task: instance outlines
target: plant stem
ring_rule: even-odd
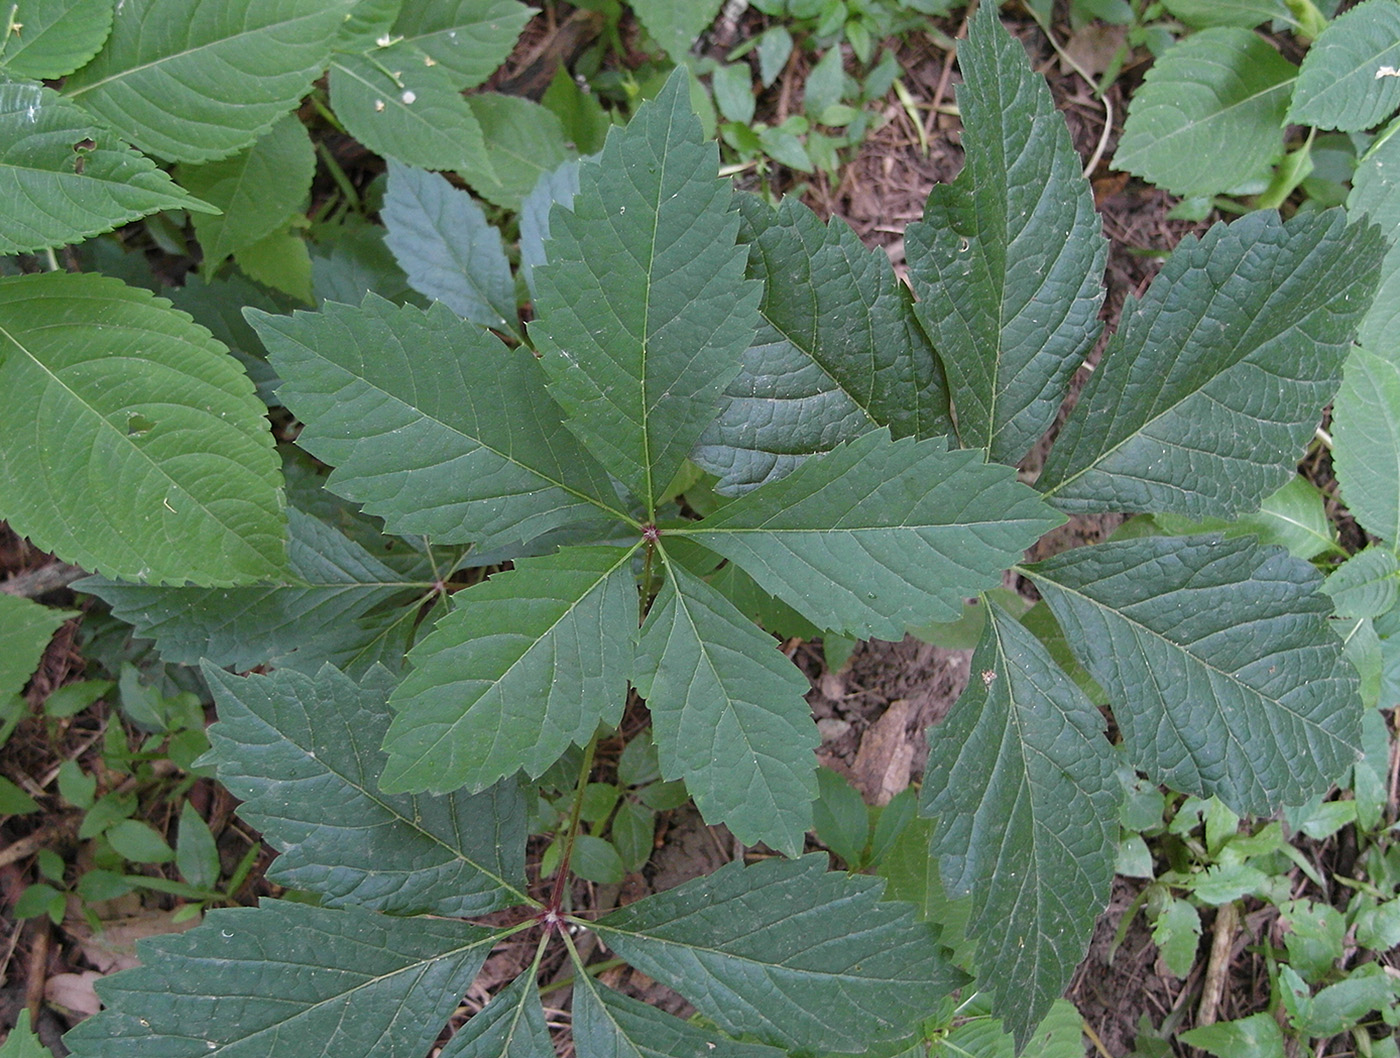
[[[583,967],[583,972],[590,976],[596,976],[606,971],[620,966],[627,965],[626,961],[620,958],[613,958]],[[577,973],[552,982],[540,988],[539,991],[541,996],[561,989],[570,987],[577,979]]]
[[[598,734],[596,730],[585,749],[570,815],[563,853],[560,860],[556,882],[547,909],[557,915],[562,912],[562,902],[567,890],[567,883],[572,853],[579,827],[583,799],[589,778],[598,741]]]

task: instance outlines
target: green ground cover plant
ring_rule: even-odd
[[[56,271],[0,278],[0,380],[29,413],[0,425],[0,513],[20,534],[97,574],[81,583],[173,664],[199,665],[220,713],[200,762],[244,802],[240,813],[281,853],[267,877],[302,896],[210,911],[197,929],[143,946],[144,965],[98,986],[107,1008],[66,1037],[77,1055],[271,1053],[316,1041],[328,1054],[421,1054],[433,1043],[493,946],[528,933],[534,960],[444,1046],[448,1056],[551,1054],[535,974],[551,944],[573,960],[573,1042],[580,1055],[911,1053],[956,1038],[989,1054],[1077,1036],[1058,998],[1083,954],[1118,858],[1124,769],[1236,813],[1264,814],[1320,796],[1353,765],[1366,733],[1363,675],[1328,620],[1378,605],[1337,600],[1309,559],[1230,530],[1141,533],[1024,564],[1023,552],[1070,514],[1120,510],[1223,524],[1279,505],[1370,305],[1386,248],[1373,211],[1251,214],[1182,242],[1120,325],[1033,486],[1013,468],[1053,423],[1071,376],[1097,342],[1106,246],[1080,162],[1046,88],[987,3],[961,49],[966,166],[905,233],[912,291],[847,229],[788,199],[775,208],[719,179],[681,71],[593,156],[553,167],[519,195],[518,263],[473,197],[394,151],[383,190],[381,251],[314,273],[320,308],[296,312],[240,280],[200,276],[175,297],[211,325],[114,276]],[[891,638],[961,616],[971,595],[984,609],[969,689],[934,731],[924,786],[864,825],[816,765],[806,680],[776,648],[773,632]],[[614,911],[578,906],[571,877],[613,878],[647,852],[648,815],[680,792],[745,844],[771,850]],[[50,164],[30,194],[52,205],[96,175],[103,127],[84,121],[25,142]],[[595,980],[575,938],[583,931],[697,1007],[687,1023]],[[49,250],[131,218],[102,197],[94,221],[69,218],[24,248]],[[609,780],[594,775],[597,746],[644,703],[649,717]],[[79,104],[38,85],[12,82],[16,126]],[[7,626],[33,658],[60,616],[28,602]],[[994,600],[1009,569],[1044,599],[1025,619]],[[264,397],[301,423],[296,450],[275,448]],[[825,855],[802,855],[813,826],[847,862],[888,879],[831,871]],[[555,835],[543,885],[524,869],[528,833]],[[1346,473],[1386,475],[1368,449]],[[970,898],[955,929],[941,895]]]

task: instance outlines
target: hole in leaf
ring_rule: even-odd
[[[139,437],[144,435],[154,428],[155,423],[140,413],[128,413],[126,432],[129,437]]]

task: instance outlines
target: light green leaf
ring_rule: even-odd
[[[514,568],[453,596],[453,610],[408,656],[414,667],[389,700],[397,712],[384,742],[390,760],[380,781],[385,791],[482,789],[522,769],[532,778],[541,775],[572,744],[585,745],[601,724],[617,724],[625,701],[631,638],[636,626],[636,596],[629,549],[617,548],[566,548],[554,555],[517,561]]]
[[[1331,597],[1336,617],[1355,619],[1378,617],[1392,609],[1400,598],[1400,558],[1393,550],[1380,546],[1372,546],[1363,550],[1338,567],[1323,583],[1322,590]]]
[[[212,1053],[243,1055],[284,1053],[314,1039],[318,1048],[342,1058],[395,1058],[426,1053],[498,938],[494,931],[459,921],[431,918],[395,918],[352,908],[336,910],[267,899],[259,907],[214,910],[197,929],[144,942],[137,948],[143,966],[101,979],[97,987],[106,1009],[69,1032],[64,1041],[78,1058],[193,1058]]]
[[[74,243],[162,209],[189,209],[208,213],[214,208],[189,195],[151,162],[52,90],[38,84],[0,81],[0,186],[0,254],[27,252]]]
[[[483,547],[524,542],[556,527],[595,520],[599,511],[615,513],[616,495],[605,473],[560,426],[561,414],[546,393],[536,360],[528,349],[509,350],[490,332],[464,321],[439,303],[423,310],[368,296],[359,308],[327,303],[322,313],[275,317],[257,311],[248,313],[284,383],[278,396],[306,424],[298,444],[336,469],[326,486],[384,520],[389,532],[399,535],[429,534],[439,543],[475,542]]]
[[[1214,795],[1238,813],[1268,814],[1282,804],[1299,804],[1328,787],[1356,759],[1362,711],[1355,672],[1341,657],[1342,643],[1327,626],[1328,600],[1317,592],[1321,576],[1307,563],[1247,539],[1149,537],[1076,549],[1025,569],[1061,624],[1077,657],[1109,694],[1130,762],[1156,782],[1202,796]]]
[[[1263,23],[1278,19],[1296,25],[1285,0],[1164,0],[1164,5],[1171,14],[1193,28],[1208,28],[1214,26],[1232,26],[1251,29]]]
[[[393,28],[393,37],[403,36],[405,43],[420,50],[453,75],[457,89],[467,89],[483,83],[510,55],[523,27],[536,12],[514,0],[405,0]]]
[[[191,885],[210,890],[217,884],[221,871],[221,867],[218,849],[210,828],[189,800],[185,800],[181,808],[178,837],[176,842],[175,863],[181,877]]]
[[[1133,98],[1113,163],[1116,168],[1138,175],[1177,195],[1185,197],[1222,193],[1264,173],[1283,152],[1283,125],[1297,69],[1262,38],[1245,28],[1223,27],[1204,30],[1176,44],[1154,63]]]
[[[470,1018],[451,1038],[438,1054],[438,1058],[556,1058],[544,1016],[532,966],[494,996],[482,1010]]]
[[[1156,913],[1151,939],[1158,946],[1160,956],[1169,972],[1178,977],[1185,977],[1195,964],[1202,930],[1199,910],[1186,899],[1168,898],[1167,904]]]
[[[34,799],[16,784],[0,775],[0,816],[21,815],[38,812],[40,807]]]
[[[467,193],[456,189],[442,176],[389,161],[388,188],[380,215],[386,230],[385,241],[416,290],[430,298],[438,299],[460,316],[484,326],[519,334],[520,330],[513,279],[498,230],[487,223],[483,211]]]
[[[1366,530],[1395,545],[1400,543],[1400,364],[1360,348],[1354,348],[1346,363],[1342,385],[1337,394],[1333,410],[1334,468],[1347,508]]]
[[[759,284],[743,280],[744,250],[735,244],[738,222],[729,185],[715,178],[718,162],[716,145],[702,143],[701,127],[689,108],[686,72],[676,72],[656,100],[641,107],[626,130],[611,130],[600,159],[583,161],[571,212],[557,205],[551,216],[547,263],[534,269],[536,318],[529,329],[550,379],[549,390],[569,414],[568,427],[650,511],[717,410],[721,392],[737,373],[757,320]]]
[[[247,149],[227,158],[203,165],[182,167],[179,179],[188,190],[224,212],[217,216],[196,215],[194,224],[204,252],[203,271],[209,275],[228,257],[278,230],[291,215],[304,207],[315,169],[315,153],[305,128],[293,114],[283,118]]]
[[[988,1013],[993,1013],[980,998],[961,1009],[967,1019],[941,1037],[942,1042],[926,1052],[921,1048],[907,1052],[907,1058],[922,1058],[927,1054],[941,1058],[962,1058],[965,1054],[979,1058],[1017,1058],[1017,1048],[1014,1039],[1002,1029],[1002,1020]],[[1040,1058],[1080,1058],[1083,1053],[1083,1017],[1073,1003],[1064,999],[1056,999],[1046,1017],[1032,1032],[1021,1052]],[[895,1058],[906,1058],[903,1053]]]
[[[517,787],[502,785],[475,796],[420,797],[382,794],[377,781],[383,758],[377,750],[389,724],[385,701],[395,682],[383,669],[374,669],[358,684],[327,664],[313,678],[291,671],[237,678],[206,664],[203,670],[218,703],[219,721],[209,729],[212,748],[202,762],[215,765],[219,781],[244,803],[238,811],[280,855],[267,874],[277,884],[318,893],[326,907],[357,906],[399,915],[423,912],[445,916],[474,916],[523,902],[524,804]]]
[[[160,834],[146,823],[133,819],[126,819],[117,823],[105,831],[104,836],[114,851],[124,858],[135,863],[163,863],[174,859],[174,852]]]
[[[18,0],[17,4],[12,1],[7,10],[10,29],[0,28],[5,38],[0,47],[0,69],[11,76],[38,79],[57,79],[74,71],[91,59],[100,49],[111,31],[113,19],[113,0]]]
[[[1372,353],[1400,363],[1400,133],[1400,124],[1392,124],[1373,149],[1367,153],[1356,169],[1351,193],[1346,202],[1349,217],[1354,221],[1363,219],[1380,227],[1390,245],[1382,265],[1380,287],[1370,309],[1360,325],[1357,341]]]
[[[0,278],[0,388],[23,414],[10,415],[0,427],[0,513],[17,532],[76,564],[126,579],[228,585],[277,576],[285,566],[281,479],[265,413],[240,365],[203,329],[150,294],[104,276],[57,273]]]
[[[270,234],[237,250],[236,263],[247,276],[272,289],[291,296],[301,303],[310,304],[314,302],[311,280],[311,262],[306,241],[290,222]]]
[[[779,1058],[784,1052],[758,1044],[736,1042],[714,1030],[679,1018],[599,984],[592,976],[581,972],[575,976],[572,1015],[573,1039],[579,1058]]]
[[[1074,512],[1109,509],[1177,513],[1196,519],[1249,513],[1295,474],[1295,463],[1315,431],[1318,411],[1334,394],[1355,327],[1368,307],[1383,246],[1377,229],[1347,225],[1340,211],[1300,214],[1284,224],[1273,212],[1255,212],[1228,226],[1217,224],[1202,237],[1182,239],[1141,302],[1128,300],[1121,324],[1054,446],[1037,485],[1062,510]]]
[[[28,1010],[21,1007],[17,1020],[0,1049],[0,1058],[53,1058],[52,1052],[44,1046],[32,1029]]]
[[[880,429],[805,463],[788,476],[752,492],[689,528],[672,530],[739,564],[767,591],[785,601],[822,628],[864,638],[902,639],[906,628],[959,618],[965,597],[999,585],[1002,574],[1039,536],[1063,521],[1006,467],[984,463],[981,451],[946,451],[943,439],[893,441]]]
[[[375,606],[410,588],[427,589],[429,584],[404,579],[338,531],[315,518],[294,509],[289,512],[288,566],[286,575],[266,584],[229,588],[161,587],[90,578],[77,582],[76,589],[94,594],[112,606],[115,617],[132,624],[140,636],[154,640],[164,661],[192,665],[205,658],[215,665],[244,670],[267,664],[277,665],[295,653],[321,655],[329,643],[339,642],[347,627]]]
[[[1118,834],[1117,810],[1122,787],[1114,773],[1115,756],[1103,733],[1103,716],[1061,672],[1032,633],[999,607],[991,604],[982,638],[972,658],[970,682],[946,719],[930,731],[931,752],[921,795],[921,809],[940,820],[932,845],[949,895],[974,898],[968,934],[976,939],[982,986],[989,990],[1006,1026],[1021,1047],[1064,989],[1085,952],[1096,916],[1107,903]]]
[[[795,198],[785,198],[775,211],[753,194],[737,199],[743,216],[739,239],[748,245],[748,276],[764,284],[759,328],[743,358],[743,369],[724,392],[719,415],[703,434],[691,458],[720,477],[719,491],[740,492],[785,475],[806,458],[880,426],[889,426],[894,436],[931,436],[951,432],[946,390],[933,351],[914,318],[910,293],[896,278],[886,253],[864,247],[851,229],[838,219],[825,224]]]
[[[356,0],[337,33],[336,51],[364,51],[376,44],[378,40],[388,34],[402,5],[402,0]]]
[[[1338,547],[1333,538],[1334,531],[1327,519],[1323,495],[1317,487],[1300,475],[1295,475],[1285,486],[1265,499],[1256,513],[1245,515],[1233,521],[1218,519],[1191,520],[1179,515],[1161,514],[1153,516],[1153,522],[1168,535],[1192,535],[1219,531],[1228,538],[1254,534],[1262,544],[1283,546],[1297,557],[1310,560],[1325,552],[1336,551]]]
[[[248,145],[294,107],[325,68],[337,30],[352,4],[351,0],[125,0],[110,37],[95,58],[66,81],[63,93],[130,138],[138,148],[173,161],[200,162],[222,157]]]
[[[812,824],[811,803],[817,792],[814,751],[820,742],[805,699],[808,682],[776,648],[776,643],[708,585],[670,561],[665,582],[641,630],[632,680],[651,712],[662,774],[669,780],[683,779],[706,821],[725,824],[744,844],[763,842],[788,855],[797,855]]]
[[[55,630],[71,617],[79,616],[74,612],[47,607],[21,597],[0,593],[0,698],[20,693],[36,669]]]
[[[722,0],[630,0],[630,5],[649,34],[665,51],[669,59],[678,66],[684,65],[687,56],[703,31],[713,22],[722,5]]]
[[[1367,0],[1332,21],[1309,49],[1300,68],[1287,121],[1294,123],[1344,131],[1358,131],[1373,127],[1392,115],[1400,103],[1400,7],[1391,0]]]
[[[416,48],[402,43],[361,55],[338,54],[331,63],[329,83],[331,104],[348,131],[374,152],[425,169],[460,169],[485,166],[489,172],[491,163],[482,160],[485,146],[480,125],[457,86],[453,75]]]
[[[905,234],[911,281],[919,298],[915,310],[939,353],[948,378],[962,446],[988,450],[990,460],[1015,465],[1054,421],[1070,377],[1097,340],[1107,246],[1082,164],[1043,78],[1031,70],[1022,45],[1003,28],[995,7],[989,4],[973,22],[959,52],[965,80],[957,91],[964,122],[965,166],[955,182],[932,189],[921,222],[909,225]]]
[[[593,926],[610,949],[653,978],[677,991],[728,1034],[747,1033],[780,1047],[864,1052],[871,1044],[906,1035],[913,1020],[928,1013],[935,1001],[962,983],[962,975],[947,963],[929,928],[915,923],[907,905],[878,902],[884,883],[868,877],[827,872],[824,854],[793,861],[771,859],[748,866],[733,861],[710,875],[636,902],[597,921]]]
[[[561,121],[543,106],[525,98],[494,93],[475,93],[467,98],[467,103],[483,131],[485,149],[459,168],[460,174],[478,194],[494,204],[512,210],[519,210],[524,199],[544,175],[577,156],[568,142]]]

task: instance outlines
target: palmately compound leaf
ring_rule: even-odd
[[[993,603],[972,663],[971,680],[946,719],[930,732],[931,751],[921,797],[925,813],[939,817],[933,844],[949,894],[973,896],[969,933],[976,938],[983,987],[989,989],[1005,1025],[1021,1047],[1065,987],[1084,954],[1097,915],[1107,903],[1118,836],[1117,806],[1121,793],[1113,751],[1103,734],[1104,718],[1022,624]]]
[[[555,1053],[544,1016],[538,988],[534,979],[534,966],[517,977],[504,989],[494,995],[484,1008],[467,1020],[438,1054],[437,1058],[555,1058]],[[579,980],[591,982],[584,974]]]
[[[964,120],[965,166],[954,183],[933,188],[920,223],[909,225],[905,235],[911,281],[919,298],[915,310],[938,351],[948,377],[961,445],[987,450],[992,461],[1015,465],[1055,420],[1068,380],[1097,340],[1107,246],[1081,162],[1043,78],[1031,70],[1023,46],[1002,27],[995,5],[987,5],[974,20],[959,51],[965,78],[957,93]]]
[[[185,192],[151,161],[135,151],[80,108],[40,84],[0,80],[0,210],[0,254],[22,253],[70,244],[165,208],[212,212],[214,208]]]
[[[1238,813],[1268,814],[1282,804],[1300,804],[1328,787],[1356,758],[1362,710],[1355,671],[1343,658],[1341,640],[1328,628],[1329,600],[1317,592],[1321,577],[1312,566],[1276,548],[1262,548],[1249,539],[1150,537],[1075,549],[1025,569],[1066,633],[1072,651],[1109,695],[1130,761],[1154,781],[1200,796],[1215,795]]]
[[[1347,507],[1365,529],[1395,546],[1400,545],[1400,364],[1359,347],[1349,355],[1333,410],[1334,468]]]
[[[249,311],[248,317],[269,350],[272,363],[284,381],[278,396],[306,425],[298,440],[302,448],[336,468],[326,486],[384,520],[389,532],[408,536],[425,533],[441,543],[474,542],[482,546],[524,542],[556,527],[595,520],[600,510],[610,513],[618,501],[607,475],[560,426],[561,414],[546,393],[536,360],[527,349],[511,350],[487,330],[462,320],[440,303],[423,310],[369,295],[359,308],[327,302],[322,312],[280,317]]]
[[[63,92],[109,125],[124,132],[142,150],[173,161],[202,162],[225,156],[250,144],[282,116],[291,112],[326,66],[336,33],[354,0],[124,0],[109,39],[94,59],[67,80]]]
[[[838,219],[824,224],[800,201],[786,197],[775,211],[755,195],[741,195],[741,239],[749,248],[748,276],[763,283],[759,329],[744,356],[742,370],[725,391],[719,416],[707,428],[691,458],[719,477],[719,492],[742,492],[785,475],[806,458],[881,426],[888,426],[894,436],[931,436],[951,432],[946,390],[933,351],[913,315],[912,299],[881,250],[865,248],[852,230]]]
[[[1400,362],[1400,124],[1393,124],[1378,140],[1359,164],[1353,177],[1353,187],[1346,204],[1349,218],[1355,223],[1359,220],[1378,225],[1391,245],[1382,263],[1380,284],[1375,298],[1358,331],[1357,341],[1370,352]]]
[[[155,640],[163,661],[192,665],[202,660],[244,671],[318,649],[342,639],[348,626],[374,607],[407,590],[425,591],[432,585],[402,577],[338,531],[315,518],[294,509],[288,512],[288,568],[285,575],[263,584],[226,588],[153,586],[89,577],[76,583],[77,590],[94,594],[112,607],[114,616],[132,625],[142,637]]]
[[[242,1056],[305,1053],[310,1040],[318,1052],[350,1058],[404,1058],[426,1054],[500,935],[488,929],[451,919],[390,917],[355,908],[331,909],[269,899],[258,907],[214,910],[191,932],[144,941],[137,947],[143,966],[101,979],[96,986],[106,1009],[69,1032],[64,1041],[77,1058],[199,1058],[211,1054]]]
[[[279,230],[292,214],[302,209],[309,193],[316,166],[315,152],[306,129],[294,115],[285,116],[248,148],[229,157],[203,165],[181,167],[180,180],[187,189],[224,212],[218,215],[196,216],[194,224],[204,254],[203,273],[210,276],[224,260]]]
[[[19,694],[36,669],[55,630],[69,618],[78,615],[72,611],[60,610],[41,605],[28,599],[0,593],[0,700]]]
[[[1296,68],[1259,35],[1239,27],[1218,27],[1193,34],[1170,48],[1151,68],[1133,99],[1114,161],[1114,167],[1138,175],[1179,196],[1206,195],[1229,191],[1253,178],[1266,176],[1269,165],[1284,152],[1282,130]]]
[[[237,361],[201,327],[150,294],[108,277],[55,272],[0,279],[0,389],[22,410],[0,423],[0,513],[16,531],[66,560],[110,576],[160,583],[239,584],[275,577],[286,567],[281,476],[264,408]]]
[[[444,303],[458,315],[487,327],[519,333],[514,282],[498,230],[488,223],[484,213],[467,192],[458,190],[438,174],[389,161],[388,187],[380,214],[386,229],[385,241],[417,291]]]
[[[515,784],[503,784],[479,795],[416,796],[383,794],[377,782],[383,759],[378,749],[389,723],[385,702],[395,680],[382,668],[373,668],[358,684],[328,664],[313,678],[293,670],[238,678],[207,664],[203,668],[218,705],[219,721],[209,729],[212,749],[200,762],[215,765],[219,781],[243,802],[238,811],[280,855],[266,874],[276,884],[317,893],[325,907],[355,906],[391,913],[469,917],[524,903],[525,802]]]
[[[676,563],[668,561],[665,582],[641,630],[632,680],[651,712],[662,773],[667,780],[682,779],[707,822],[725,824],[744,844],[763,842],[788,855],[797,855],[812,824],[811,803],[817,794],[815,749],[820,742],[806,702],[807,681],[777,649],[775,641],[715,590]]]
[[[113,5],[110,0],[23,0],[7,21],[20,23],[18,29],[3,30],[4,41],[0,45],[0,71],[14,77],[41,79],[57,79],[79,68],[97,53],[111,31],[113,19]]]
[[[965,597],[999,585],[1002,574],[1037,538],[1064,520],[1017,480],[1011,468],[983,462],[983,453],[973,450],[947,451],[944,439],[893,441],[883,428],[806,462],[788,476],[747,494],[690,528],[674,530],[738,564],[766,590],[786,602],[823,629],[864,637],[901,640],[907,628],[960,618]]]
[[[1309,49],[1301,65],[1288,116],[1288,122],[1344,131],[1366,130],[1386,120],[1400,105],[1400,7],[1391,0],[1367,0],[1346,12],[1330,23]]]
[[[524,26],[536,12],[515,0],[404,0],[393,25],[392,36],[403,38],[405,44],[415,47],[453,75],[457,89],[466,89],[481,84],[508,58]]]
[[[633,903],[598,920],[593,926],[611,950],[658,981],[677,991],[729,1034],[747,1033],[776,1046],[863,1053],[871,1044],[900,1037],[944,995],[961,984],[964,976],[948,963],[930,928],[916,923],[908,906],[879,900],[884,883],[868,877],[829,872],[825,854],[791,860],[772,859],[747,866],[735,861],[710,875]]]
[[[424,53],[402,41],[364,54],[338,54],[331,63],[329,83],[331,104],[349,132],[375,152],[424,169],[458,169],[479,165],[491,166],[483,158],[485,143],[479,122],[458,89],[454,76]]]
[[[397,712],[383,745],[391,757],[380,782],[385,791],[482,789],[522,769],[533,778],[543,773],[572,744],[585,745],[601,724],[617,724],[625,701],[631,642],[636,626],[636,590],[628,548],[572,548],[550,556],[518,560],[513,568],[454,596],[455,609],[408,656],[414,667],[390,699]]]
[[[575,1048],[579,1058],[779,1058],[786,1053],[764,1045],[737,1042],[716,1031],[677,1017],[604,986],[585,972],[575,976],[572,1011],[572,1029]]]
[[[756,324],[760,285],[743,279],[744,250],[735,243],[739,220],[728,183],[717,179],[717,147],[702,142],[701,125],[689,108],[686,72],[675,73],[656,99],[640,108],[626,129],[611,129],[600,159],[583,161],[571,212],[557,205],[552,212],[546,263],[533,269],[536,317],[529,332],[542,354],[551,392],[569,414],[568,425],[596,457],[643,502],[649,513],[718,409],[720,394],[737,371]]]
[[[1352,336],[1372,297],[1385,244],[1375,227],[1347,225],[1340,210],[1299,215],[1287,222],[1264,210],[1181,241],[1141,302],[1128,299],[1120,326],[1053,447],[1037,485],[1058,508],[1070,512],[1117,510],[1177,513],[1194,519],[1250,513],[1289,479],[1316,426],[1318,411],[1335,393]]]

